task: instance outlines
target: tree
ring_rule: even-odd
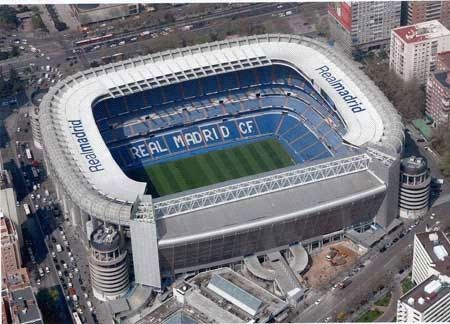
[[[405,121],[410,121],[414,119],[422,117],[425,109],[425,101],[426,97],[424,87],[416,80],[405,82],[394,72],[390,70],[388,64],[381,62],[375,57],[371,56],[364,60],[366,73],[380,89],[393,104],[397,109],[399,113]]]
[[[9,6],[5,5],[0,5],[0,28],[9,29],[13,29],[18,27],[19,21],[17,18],[15,9]]]
[[[450,152],[447,152],[442,158],[441,164],[440,168],[441,167],[442,174],[447,177],[450,177]]]
[[[315,28],[320,37],[321,36],[328,38],[330,37],[330,28],[328,16],[324,16],[326,17],[321,17],[318,22],[315,23]]]

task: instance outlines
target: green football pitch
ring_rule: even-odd
[[[216,151],[215,151],[187,158],[154,165],[144,169],[133,171],[133,178],[139,181],[145,181],[149,183],[148,192],[155,196],[162,196],[183,191],[242,177],[256,174],[288,166],[294,164],[294,161],[278,141],[274,139],[270,139]]]

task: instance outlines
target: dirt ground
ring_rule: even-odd
[[[359,256],[356,246],[350,241],[342,241],[325,245],[319,252],[311,256],[312,261],[309,271],[303,275],[303,279],[307,282],[308,286],[315,288],[320,288],[328,286],[332,283],[334,278],[341,272],[352,268],[357,263]],[[341,255],[345,255],[345,264],[334,266],[326,259],[326,255],[330,252],[330,247],[335,248]]]

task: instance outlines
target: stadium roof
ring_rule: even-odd
[[[203,209],[176,216],[157,219],[157,226],[159,233],[158,246],[163,247],[183,242],[194,241],[220,235],[226,235],[240,230],[270,223],[274,223],[304,215],[325,210],[360,197],[367,197],[386,190],[386,185],[369,171],[360,172],[331,179],[321,182],[315,182],[306,185],[251,198],[236,201],[214,207],[214,214],[207,209]],[[244,212],[252,210],[252,213]]]
[[[131,204],[145,189],[146,184],[134,181],[127,177],[114,160],[98,129],[92,113],[92,104],[101,99],[118,97],[139,91],[218,73],[281,62],[298,68],[307,77],[314,80],[314,85],[325,90],[334,103],[347,125],[346,141],[357,146],[375,146],[387,153],[397,155],[401,150],[403,139],[403,128],[400,118],[391,104],[380,91],[354,63],[325,45],[309,38],[287,35],[260,35],[205,44],[149,55],[80,72],[57,83],[42,100],[40,114],[41,131],[46,152],[55,175],[73,200],[85,212],[92,216],[116,223],[127,224],[131,214]]]

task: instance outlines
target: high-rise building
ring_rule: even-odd
[[[450,50],[450,32],[437,20],[425,22],[393,29],[391,34],[390,53],[390,68],[396,73],[405,81],[416,80],[424,84],[431,73],[435,70],[436,66],[437,53],[444,52]]]
[[[388,49],[389,45],[390,33],[393,28],[400,26],[401,6],[401,1],[384,2],[368,1],[360,2],[338,2],[330,3],[328,7],[328,14],[331,19],[331,23],[330,27],[332,36],[345,52],[356,58],[372,50],[379,49]]]
[[[410,25],[416,24],[422,22],[433,20],[439,20],[446,28],[450,28],[450,1],[408,1],[407,6],[407,24]]]
[[[21,260],[20,249],[19,245],[18,236],[14,226],[10,219],[0,214],[1,248],[1,255],[2,277],[2,282],[6,282],[6,274],[12,272],[17,271],[21,266]]]
[[[412,274],[412,279],[417,285],[403,295],[399,300],[397,304],[397,322],[450,322],[450,242],[442,231],[435,231],[416,234],[414,238],[414,248]]]

